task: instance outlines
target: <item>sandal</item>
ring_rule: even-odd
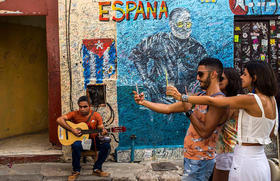
[[[92,174],[96,176],[102,177],[106,177],[110,176],[110,173],[106,172],[103,171],[98,169],[94,169]]]
[[[75,181],[75,180],[80,174],[81,173],[77,171],[73,171],[72,173],[73,174],[68,177],[68,181]]]

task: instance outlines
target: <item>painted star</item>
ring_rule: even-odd
[[[99,48],[102,49],[103,49],[103,43],[99,42],[101,41],[99,39],[98,42],[95,44],[96,46],[97,51]]]
[[[245,5],[243,0],[236,0],[235,9],[238,5],[239,6],[245,11]]]

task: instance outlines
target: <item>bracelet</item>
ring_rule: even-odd
[[[185,94],[182,94],[181,98],[182,102],[188,102],[188,100],[189,96]]]

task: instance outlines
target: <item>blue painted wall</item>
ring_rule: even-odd
[[[160,89],[160,95],[153,97],[149,96],[149,92],[145,84],[146,79],[141,78],[141,75],[135,65],[135,63],[130,57],[133,50],[146,38],[164,33],[168,34],[172,31],[169,26],[169,21],[170,15],[167,19],[164,15],[161,20],[143,20],[140,15],[137,20],[122,21],[117,24],[117,36],[118,42],[117,46],[118,56],[118,80],[117,87],[119,118],[119,125],[123,125],[127,127],[127,132],[120,135],[120,140],[119,149],[126,148],[131,145],[130,135],[135,134],[137,137],[136,142],[136,146],[144,148],[159,147],[177,147],[183,145],[183,140],[190,122],[183,113],[177,114],[165,115],[153,112],[135,103],[131,92],[135,89],[135,84],[140,85],[140,92],[144,91],[147,95],[147,99],[159,102],[167,103],[166,99],[160,99],[164,94],[165,86]],[[233,15],[226,1],[219,1],[215,3],[202,3],[197,0],[181,1],[171,0],[166,2],[169,14],[174,8],[183,8],[188,10],[191,16],[191,38],[199,44],[197,47],[202,47],[206,52],[197,52],[193,58],[187,55],[183,63],[197,59],[199,60],[207,55],[219,58],[223,62],[225,66],[233,66],[233,52]],[[156,81],[160,82],[165,85],[165,71],[161,72],[156,76],[160,77]],[[156,64],[151,59],[148,63],[148,73]],[[189,70],[186,68],[177,72],[177,74],[183,73]],[[195,81],[195,71],[193,75],[188,83]],[[155,57],[160,57],[160,50],[155,52]],[[187,85],[176,85],[181,87],[182,92],[184,86],[190,87]],[[165,64],[163,70],[167,69],[169,66]],[[147,73],[146,77],[152,76]],[[167,63],[167,61],[163,61],[162,64]],[[194,67],[195,70],[198,60]],[[160,42],[165,44],[165,41]]]
[[[196,91],[195,80],[195,70],[200,59],[206,56],[218,58],[222,61],[225,67],[233,67],[233,42],[234,14],[242,15],[279,14],[278,6],[276,1],[267,2],[266,7],[259,7],[258,1],[240,0],[213,0],[214,2],[206,2],[206,0],[165,0],[168,10],[168,17],[163,14],[161,19],[154,19],[151,14],[149,19],[143,20],[141,13],[136,20],[133,20],[136,10],[130,13],[131,18],[117,23],[117,67],[118,73],[117,90],[119,117],[119,125],[127,126],[127,132],[120,134],[119,149],[127,149],[131,144],[130,136],[134,133],[137,137],[135,144],[137,148],[166,147],[182,147],[184,137],[189,125],[189,121],[184,114],[175,114],[165,115],[156,113],[136,104],[134,101],[132,91],[137,83],[140,91],[145,93],[146,99],[163,103],[171,103],[175,101],[165,98],[166,77],[171,81],[175,81],[175,86],[183,93],[186,87],[190,90]],[[185,9],[190,13],[191,33],[190,37],[182,41],[172,38],[171,29],[169,25],[170,13],[177,8]],[[147,1],[143,1],[145,12],[147,8]],[[121,7],[125,10],[125,5],[126,1],[121,1],[125,4]],[[117,12],[117,16],[121,17],[121,13]],[[154,0],[149,1],[153,5]],[[157,1],[160,5],[162,1]]]

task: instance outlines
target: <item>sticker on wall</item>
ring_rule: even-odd
[[[103,79],[117,78],[116,77],[116,66],[117,68],[116,59],[116,55],[115,40],[111,39],[84,39],[83,42],[82,48],[83,56],[84,78],[84,82],[85,88],[88,83],[92,80],[96,80],[96,83],[103,83]]]
[[[275,20],[271,20],[269,21],[270,25],[271,26],[275,26]]]
[[[234,42],[239,42],[239,35],[234,35]]]
[[[236,26],[235,29],[235,31],[240,31],[241,30],[239,26]]]
[[[258,44],[259,42],[259,40],[258,39],[254,39],[252,38],[253,45],[254,44]]]
[[[243,38],[247,38],[248,36],[248,34],[246,33],[244,33],[242,34]]]
[[[270,30],[270,38],[276,38],[276,31],[272,30]]]
[[[275,45],[275,39],[270,39],[270,43],[271,45]]]
[[[252,45],[254,50],[257,51],[259,45],[258,44],[254,44]]]
[[[229,0],[229,2],[230,8],[233,14],[238,15],[246,15],[248,12],[248,7],[249,6],[245,5],[245,1],[243,0]]]
[[[264,39],[261,40],[261,45],[266,46],[268,46],[268,40]]]

